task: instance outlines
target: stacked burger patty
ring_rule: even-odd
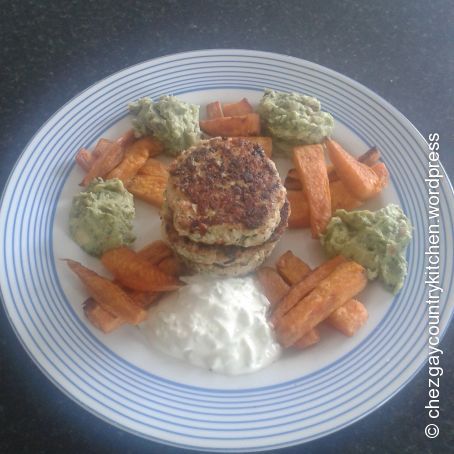
[[[170,166],[165,202],[162,211],[162,224],[164,236],[177,255],[194,271],[221,276],[235,276],[247,274],[257,268],[271,252],[287,226],[289,208],[286,193],[274,164],[266,155],[260,146],[247,140],[236,138],[227,139],[213,138],[183,152]]]

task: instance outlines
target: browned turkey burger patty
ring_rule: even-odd
[[[280,211],[280,222],[268,240],[260,245],[247,247],[228,245],[210,245],[193,241],[187,237],[179,235],[173,225],[173,217],[170,208],[165,204],[162,211],[163,220],[162,225],[163,236],[179,256],[187,261],[194,262],[200,265],[214,265],[220,267],[225,267],[239,265],[244,266],[262,263],[265,258],[270,254],[279,239],[286,229],[289,213],[289,204],[287,201]]]
[[[213,138],[183,152],[169,167],[169,179],[166,192],[166,199],[173,216],[173,226],[179,235],[186,237],[195,242],[220,245],[232,245],[245,247],[261,245],[269,239],[281,221],[280,212],[286,200],[286,191],[282,184],[274,163],[266,157],[261,147],[244,139],[236,138],[227,139]]]

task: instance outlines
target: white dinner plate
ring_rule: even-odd
[[[388,103],[363,86],[331,70],[297,58],[270,53],[241,50],[204,50],[162,57],[133,66],[100,81],[67,103],[42,126],[19,158],[4,191],[0,212],[1,255],[0,274],[2,295],[9,320],[25,349],[44,373],[60,389],[87,410],[114,425],[148,439],[172,445],[201,450],[244,451],[265,450],[307,442],[343,428],[376,409],[407,384],[427,360],[428,333],[425,274],[428,221],[428,187],[425,181],[428,164],[428,144],[407,119]],[[78,191],[82,173],[73,161],[78,148],[92,146],[99,137],[116,138],[131,126],[126,104],[141,97],[173,94],[186,101],[203,105],[215,100],[234,101],[246,96],[255,105],[265,88],[315,95],[335,118],[334,138],[357,156],[377,144],[391,175],[391,185],[365,208],[377,209],[392,201],[399,204],[414,224],[414,236],[407,252],[409,272],[401,293],[393,297],[378,283],[371,283],[359,297],[369,310],[369,320],[356,336],[349,338],[324,327],[320,343],[302,352],[289,352],[272,365],[256,373],[232,377],[217,375],[166,356],[148,345],[140,328],[126,326],[107,336],[100,333],[84,320],[81,304],[87,293],[59,258],[69,257],[103,273],[98,261],[82,252],[68,235],[68,214],[72,198]],[[441,294],[439,330],[445,332],[453,311],[453,241],[454,209],[452,189],[444,172],[439,191],[440,272]],[[278,254],[290,248],[314,267],[323,260],[322,247],[303,230],[287,232],[268,262],[273,263]],[[160,237],[158,212],[154,207],[136,201],[136,248]],[[290,162],[278,158],[278,166],[283,173],[289,168]]]

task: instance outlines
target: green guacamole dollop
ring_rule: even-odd
[[[327,227],[325,234],[321,236],[321,243],[329,256],[342,255],[355,261],[366,267],[369,280],[379,277],[393,293],[397,293],[402,287],[407,271],[407,263],[404,252],[412,237],[412,227],[409,220],[402,211],[400,207],[394,204],[390,204],[384,208],[376,211],[363,210],[355,211],[337,210]]]
[[[199,116],[199,106],[181,101],[173,96],[162,96],[158,102],[154,102],[149,98],[142,98],[128,105],[129,110],[134,117],[132,121],[133,127],[137,136],[153,135],[163,143],[167,153],[173,155],[177,155],[182,151],[198,143],[200,139]]]
[[[91,255],[100,256],[107,250],[131,243],[136,239],[132,232],[133,227],[132,223],[135,213],[133,197],[125,188],[121,180],[117,179],[111,179],[104,181],[100,178],[95,178],[86,189],[74,197],[70,211],[69,226],[71,236],[81,248]]]
[[[330,135],[334,125],[334,121],[332,115],[327,112],[322,111],[320,101],[314,97],[295,93],[276,92],[270,89],[266,89],[257,109],[265,129],[270,133],[273,138],[273,143],[279,151],[289,154],[295,145],[320,143],[325,137]]]

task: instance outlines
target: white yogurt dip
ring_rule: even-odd
[[[242,374],[258,370],[273,362],[281,354],[281,348],[275,339],[273,331],[267,320],[266,314],[270,303],[259,289],[253,277],[223,279],[198,276],[184,279],[189,284],[175,292],[171,293],[150,309],[148,318],[142,326],[153,346],[174,357],[185,360],[194,365],[225,374]]]

